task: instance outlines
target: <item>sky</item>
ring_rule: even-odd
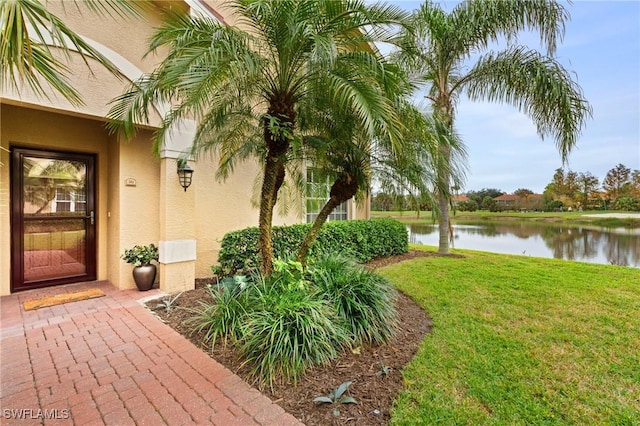
[[[510,193],[520,188],[526,188],[541,194],[557,168],[579,172],[590,172],[602,182],[607,172],[620,163],[633,170],[640,169],[640,0],[617,1],[613,0],[598,1],[576,0],[570,4],[563,2],[570,15],[563,41],[557,46],[556,59],[570,72],[581,87],[586,98],[593,108],[593,117],[588,120],[575,147],[564,165],[553,139],[539,137],[531,120],[514,107],[504,104],[471,102],[465,96],[461,97],[457,106],[455,125],[467,147],[468,157],[467,183],[460,193],[485,188],[494,188]],[[522,34],[519,42],[542,52],[537,34]],[[410,11],[417,9],[421,1],[389,1]],[[458,1],[438,2],[445,10],[450,11]]]

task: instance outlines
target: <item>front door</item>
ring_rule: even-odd
[[[96,279],[95,208],[95,159],[93,155],[18,148],[12,148],[11,155],[12,291],[17,291]]]

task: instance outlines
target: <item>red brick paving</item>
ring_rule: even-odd
[[[104,282],[63,286],[0,297],[0,424],[5,425],[183,425],[303,425],[299,421],[149,313],[138,299],[162,295],[157,289],[149,292],[121,291]],[[25,300],[73,291],[100,287],[108,296],[25,312],[21,305]]]

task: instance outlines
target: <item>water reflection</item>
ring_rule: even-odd
[[[497,223],[454,224],[454,247],[459,248],[510,254],[521,254],[542,257],[627,266],[640,267],[640,229],[555,226],[551,224],[544,224],[516,222]],[[438,235],[436,225],[415,224],[409,226],[411,243],[415,243],[438,246]]]

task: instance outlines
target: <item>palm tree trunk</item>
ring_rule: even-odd
[[[290,143],[286,133],[292,131],[294,127],[295,117],[294,105],[286,94],[281,94],[270,99],[270,104],[263,122],[264,134],[264,139],[267,150],[265,161],[263,182],[261,194],[259,217],[259,242],[261,258],[261,275],[270,276],[273,271],[273,252],[272,229],[273,212],[277,199],[278,192],[284,181],[286,156]],[[278,118],[281,132],[274,132],[270,121],[267,117]]]
[[[307,233],[299,248],[297,256],[298,261],[305,265],[310,248],[315,241],[322,227],[333,210],[341,204],[354,197],[358,190],[359,186],[357,179],[352,175],[345,173],[334,182],[330,191],[330,197],[320,211],[311,228]]]
[[[267,154],[265,165],[263,182],[262,186],[259,213],[259,245],[261,257],[261,262],[260,271],[263,276],[269,276],[273,271],[273,253],[272,230],[272,224],[273,212],[276,200],[278,187],[278,177],[280,170],[284,171],[284,166],[279,158],[271,155]]]
[[[438,252],[441,254],[449,254],[450,250],[450,213],[449,209],[450,191],[450,174],[451,148],[447,145],[442,144],[439,146],[440,156],[438,160],[439,166],[437,171],[438,177],[438,190],[439,222],[439,243]]]
[[[331,197],[325,204],[319,213],[310,229],[305,236],[305,237],[299,248],[297,255],[297,260],[305,265],[310,248],[315,241],[322,227],[331,213],[341,202],[337,197]]]
[[[439,222],[439,243],[438,252],[441,254],[449,254],[450,230],[449,203],[448,197],[443,194],[438,194],[438,202],[440,211]]]

